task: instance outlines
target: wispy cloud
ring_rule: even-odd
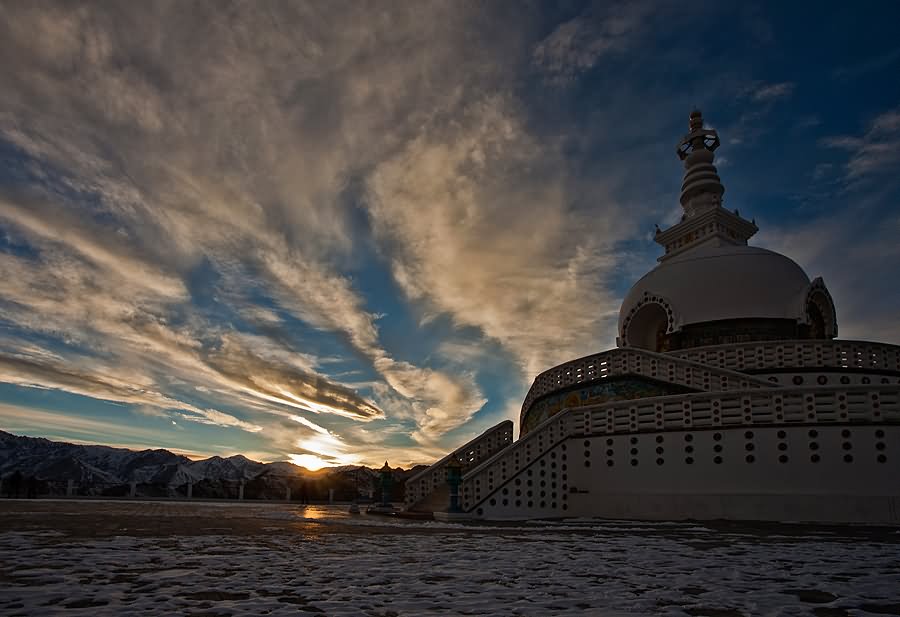
[[[209,451],[193,449],[185,444],[171,442],[157,430],[141,428],[120,422],[112,422],[83,417],[63,412],[38,409],[6,403],[0,403],[0,428],[13,433],[31,433],[40,432],[47,437],[77,443],[95,444],[100,440],[105,445],[135,449],[146,449],[165,448],[179,454],[184,454],[193,458],[204,458],[210,456]]]
[[[788,82],[779,82],[781,83],[761,84],[752,91],[751,97],[754,101],[763,102],[767,102],[786,98],[791,96],[795,88],[795,84]]]
[[[795,88],[795,84],[791,82],[782,82],[772,83],[755,80],[740,85],[737,89],[736,95],[745,105],[745,109],[734,123],[727,127],[723,132],[727,134],[727,140],[730,145],[753,144],[771,130],[768,120],[776,107],[791,97]]]
[[[447,313],[461,326],[474,326],[509,349],[517,358],[527,378],[557,362],[593,347],[591,334],[600,331],[616,301],[601,285],[617,260],[612,245],[600,243],[600,221],[589,222],[568,206],[565,170],[560,158],[554,157],[552,144],[537,143],[518,119],[514,105],[499,97],[473,103],[463,118],[451,124],[431,123],[402,151],[377,167],[370,183],[369,209],[377,234],[392,247],[394,276],[411,299],[421,301],[432,310]],[[428,217],[421,216],[417,208],[420,203],[428,203]],[[592,306],[590,311],[572,310],[576,306]],[[615,211],[615,204],[607,204],[608,211]]]
[[[322,12],[299,6],[262,11],[200,3],[192,6],[110,8],[21,5],[3,21],[0,48],[14,69],[0,77],[0,138],[13,147],[30,177],[13,190],[0,192],[0,218],[5,230],[30,250],[0,253],[3,319],[23,335],[6,350],[3,379],[12,383],[48,388],[160,410],[177,418],[271,434],[278,419],[299,411],[359,421],[388,420],[413,423],[415,438],[430,443],[469,420],[486,402],[471,372],[418,365],[385,348],[367,300],[342,270],[352,257],[358,230],[343,194],[349,182],[403,143],[439,107],[449,111],[465,97],[459,85],[492,77],[469,69],[482,63],[479,48],[461,52],[460,41],[483,25],[479,13],[437,4],[396,8],[387,19],[380,8]],[[325,375],[321,349],[303,349],[286,318],[342,340],[381,377],[367,396]],[[66,350],[57,358],[24,358],[15,351],[31,334],[53,339]],[[412,58],[403,49],[428,43],[429,55]],[[493,51],[503,53],[504,40],[493,36]],[[206,276],[209,290],[197,289],[197,276]]]
[[[874,56],[863,61],[838,67],[833,71],[834,77],[838,79],[845,80],[854,79],[884,70],[889,70],[896,63],[900,62],[900,48],[896,48],[879,55]]]
[[[571,82],[582,73],[591,69],[604,55],[622,51],[634,43],[635,34],[653,10],[649,3],[637,2],[628,4],[610,5],[602,9],[598,6],[574,18],[559,25],[546,37],[535,46],[532,56],[534,65],[542,72],[548,82],[563,85]]]
[[[896,178],[896,169],[900,161],[900,107],[880,113],[871,121],[867,130],[862,135],[842,135],[827,137],[820,142],[826,147],[845,150],[850,156],[845,165],[846,177],[849,183],[878,175],[888,174]]]

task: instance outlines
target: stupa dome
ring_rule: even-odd
[[[803,317],[805,298],[811,282],[800,266],[786,256],[761,248],[749,246],[714,247],[698,249],[663,262],[636,282],[624,299],[619,316],[619,336],[625,335],[623,329],[638,310],[649,302],[665,307],[672,332],[687,325],[724,320],[754,318],[789,319],[797,320]]]
[[[657,229],[655,241],[665,248],[660,264],[639,280],[627,294],[620,309],[617,344],[660,351],[707,345],[767,340],[826,339],[836,337],[837,325],[833,302],[821,278],[811,281],[802,268],[790,258],[772,251],[747,245],[747,240],[757,232],[756,223],[722,207],[724,189],[714,164],[714,152],[720,144],[717,132],[704,128],[701,113],[695,110],[690,117],[690,132],[679,143],[678,154],[685,164],[685,174],[680,201],[684,209],[682,220],[666,231]]]

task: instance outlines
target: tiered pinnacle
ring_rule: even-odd
[[[685,211],[686,216],[690,217],[720,205],[725,190],[713,164],[714,152],[721,144],[716,130],[703,128],[702,114],[698,109],[690,113],[689,127],[690,131],[679,143],[677,153],[680,159],[684,161],[685,173],[681,191],[680,202]]]
[[[684,213],[681,222],[664,231],[657,229],[655,241],[665,247],[667,253],[660,258],[660,262],[690,249],[702,246],[746,245],[748,240],[758,229],[754,222],[741,218],[737,212],[732,213],[722,208],[722,197],[725,191],[714,164],[714,152],[721,143],[716,130],[704,128],[702,114],[698,109],[690,113],[689,132],[678,144],[677,153],[680,159],[684,161],[685,171],[680,198]]]

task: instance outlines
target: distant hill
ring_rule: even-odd
[[[261,463],[239,455],[226,458],[217,456],[195,461],[164,449],[136,451],[99,445],[82,445],[17,435],[0,430],[0,478],[4,479],[3,495],[6,495],[14,474],[19,471],[23,487],[27,480],[38,494],[62,495],[71,479],[78,495],[127,495],[133,482],[138,496],[174,497],[187,495],[187,485],[191,484],[193,497],[236,498],[242,481],[244,485],[244,497],[248,499],[284,499],[290,486],[292,500],[327,500],[329,489],[333,489],[337,500],[353,500],[357,494],[364,496],[379,493],[378,471],[367,467],[346,466],[312,471],[288,462]],[[399,500],[405,478],[423,468],[419,465],[411,470],[395,469],[394,499]]]

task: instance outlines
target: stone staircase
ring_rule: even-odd
[[[445,484],[436,488],[424,499],[408,509],[409,512],[425,514],[426,513],[432,513],[436,511],[446,511],[450,502],[450,494],[449,485]]]
[[[445,511],[449,503],[449,489],[447,483],[447,465],[454,460],[461,466],[463,474],[512,444],[513,424],[510,420],[504,420],[424,470],[407,479],[404,498],[405,510],[409,512],[424,512]]]

